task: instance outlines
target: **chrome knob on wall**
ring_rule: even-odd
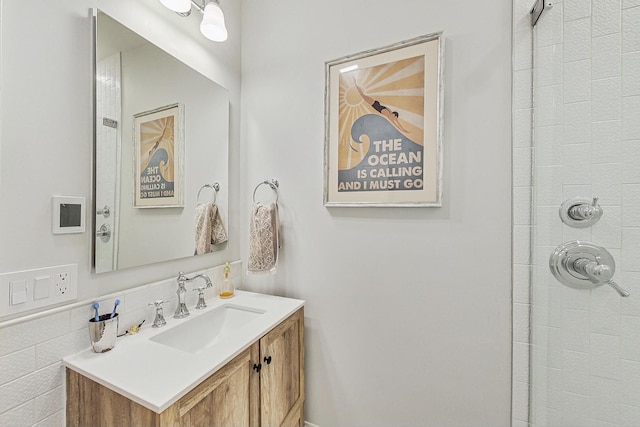
[[[559,245],[550,257],[549,263],[551,271],[555,278],[563,284],[570,287],[582,289],[591,289],[606,284],[612,287],[622,297],[629,297],[629,293],[612,280],[615,272],[615,262],[611,254],[604,248],[587,241],[574,241]]]
[[[559,214],[562,221],[567,225],[576,228],[585,228],[593,225],[598,222],[604,212],[598,203],[598,196],[591,199],[580,197],[576,197],[566,201],[560,206]]]
[[[96,233],[96,236],[101,238],[100,239],[104,242],[108,242],[110,239],[112,233],[110,224],[102,224],[102,225]]]
[[[97,210],[96,213],[98,215],[102,215],[105,217],[103,218],[108,218],[110,215],[110,209],[108,205],[106,205],[101,209]]]

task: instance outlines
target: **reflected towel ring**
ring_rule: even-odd
[[[276,193],[276,197],[275,202],[277,204],[279,196],[278,187],[279,189],[279,183],[277,179],[273,178],[273,179],[264,181],[259,183],[255,188],[253,194],[253,201],[254,205],[256,203],[256,199],[255,198],[256,192],[261,185],[267,185]]]
[[[214,190],[213,197],[213,202],[215,205],[217,198],[217,194],[220,189],[220,185],[217,181],[213,184],[206,184],[202,186],[199,190],[197,194],[196,205],[197,203],[198,205],[201,192],[204,188],[210,188]]]

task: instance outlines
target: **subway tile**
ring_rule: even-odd
[[[65,424],[65,411],[59,411],[54,414],[35,424],[33,427],[59,427]]]
[[[627,140],[623,142],[623,183],[640,183],[640,140]]]
[[[592,2],[592,33],[593,37],[601,36],[607,34],[616,33],[621,31],[621,0],[609,0],[603,1],[601,0]]]
[[[0,356],[20,350],[24,348],[32,346],[38,343],[52,338],[61,336],[69,332],[69,311],[59,313],[25,322],[2,328],[2,338],[0,341]]]
[[[622,226],[627,227],[640,227],[640,184],[622,184]]]
[[[630,96],[622,98],[623,130],[623,140],[635,140],[640,139],[640,96]]]
[[[29,400],[29,401],[6,412],[0,414],[0,426],[14,427],[21,426],[31,426],[34,421],[34,414],[35,410],[34,405],[34,400]]]
[[[591,116],[591,102],[580,102],[578,103],[565,104],[564,109],[564,127],[563,132],[565,144],[574,144],[590,142],[591,140],[591,127],[592,123]]]
[[[529,391],[529,387],[527,383],[523,382],[514,381],[512,384],[513,390],[512,397],[513,415],[512,413],[513,418],[523,421],[526,421],[528,417]]]
[[[616,380],[620,380],[620,337],[600,334],[591,334],[590,354],[591,358],[591,364],[590,373],[594,376]]]
[[[513,151],[513,184],[515,187],[524,186],[526,187],[531,186],[532,174],[531,167],[532,169],[532,150],[529,148],[515,148]]]
[[[606,212],[595,225],[592,226],[592,239],[600,245],[609,249],[614,248],[621,249],[621,235],[622,231],[621,214],[621,207],[610,206],[605,208]]]
[[[593,121],[600,121],[619,120],[622,118],[621,97],[621,77],[616,77],[592,81],[592,117]]]
[[[629,361],[627,360],[621,360],[620,401],[622,404],[633,405],[637,405],[640,400],[640,387],[637,386],[640,384],[640,362]]]
[[[564,23],[564,38],[565,42],[564,47],[564,61],[567,62],[589,59],[591,56],[591,25],[590,18],[586,16],[586,18],[569,21]]]
[[[618,381],[606,378],[601,378],[596,376],[592,378],[591,388],[590,392],[591,398],[591,415],[594,421],[599,421],[604,422],[603,427],[608,423],[615,427],[619,424],[620,416],[619,390]]]
[[[35,347],[28,347],[28,348],[0,357],[0,385],[7,383],[27,374],[34,371],[36,367],[35,362]]]
[[[529,381],[529,363],[530,345],[525,343],[513,343],[513,380],[525,383]]]
[[[614,163],[622,161],[622,124],[620,120],[611,121],[597,122],[592,124],[592,163]]]
[[[640,51],[640,7],[635,7],[622,10],[622,52],[625,53]]]
[[[620,335],[620,297],[610,286],[603,286],[593,289],[591,293],[591,314],[590,318],[591,324],[591,332],[598,334]]]
[[[640,362],[640,317],[623,315],[621,318],[621,357],[624,359]],[[640,402],[638,402],[639,406]]]
[[[539,207],[537,210],[538,214],[537,218],[538,224],[534,227],[535,231],[536,244],[549,245],[557,245],[562,235],[562,224],[559,219],[557,207]],[[546,268],[547,261],[543,260]]]
[[[538,46],[545,46],[563,43],[563,18],[562,7],[558,4],[557,6],[547,11],[544,19],[540,19],[534,29],[536,32],[536,42]]]
[[[563,349],[580,352],[590,352],[590,335],[589,312],[581,310],[563,310],[563,327],[562,331]]]
[[[563,94],[561,85],[554,86],[541,87],[536,89],[537,96],[536,117],[536,128],[546,126],[559,125],[563,125]]]
[[[587,17],[591,16],[591,0],[564,0],[564,17],[565,21],[568,21]]]
[[[576,240],[581,240],[592,241],[592,228],[588,227],[584,228],[577,228],[568,226],[563,224],[562,228],[563,232],[562,234],[563,238],[563,242],[571,241]]]
[[[620,163],[609,163],[605,164],[596,164],[592,165],[592,190],[594,195],[599,197],[599,204],[602,206],[620,206],[622,202],[622,168]]]
[[[562,84],[563,70],[563,50],[562,45],[551,45],[538,48],[537,58],[536,83],[538,87],[556,85]]]
[[[64,380],[64,371],[61,363],[59,363],[34,372],[9,383],[0,386],[0,413],[15,407],[21,405],[25,402],[53,389],[63,384]]]
[[[640,52],[633,52],[622,55],[622,92],[624,96],[640,95]]]
[[[513,72],[513,109],[525,109],[532,108],[532,87],[533,77],[532,70],[529,69]]]
[[[585,144],[568,144],[563,146],[563,162],[564,166],[563,171],[563,184],[578,184],[591,181],[592,166],[591,159],[591,146],[590,142]]]
[[[513,325],[513,338],[514,342],[525,343],[529,343],[529,314],[530,306],[526,304],[514,304],[513,311],[514,322]]]
[[[516,71],[532,68],[532,31],[530,25],[523,30],[514,32],[514,36],[513,69]]]
[[[515,187],[513,190],[513,219],[514,225],[531,225],[531,207],[532,189],[529,187]]]
[[[584,395],[567,392],[563,392],[562,397],[562,426],[588,426],[592,420],[590,418],[590,398]]]
[[[575,102],[590,101],[591,99],[591,59],[586,59],[584,60],[576,61],[565,63],[564,68],[564,102],[569,103]]]
[[[622,238],[622,246],[620,268],[626,271],[640,271],[640,229],[632,228],[624,228]]]
[[[37,368],[40,369],[52,364],[59,362],[65,356],[79,352],[91,346],[88,329],[79,330],[58,338],[41,343],[36,346],[36,358]]]
[[[532,108],[523,109],[515,110],[513,116],[513,148],[531,147],[532,143]]]
[[[640,417],[640,406],[633,406],[625,404],[619,404],[620,416],[620,426],[630,427],[636,426]]]
[[[622,315],[640,316],[640,272],[626,271],[619,269],[616,273],[614,279],[625,289],[632,295],[626,298],[621,298],[621,304],[620,311]]]
[[[563,391],[566,391],[576,393],[583,393],[590,388],[591,375],[590,374],[590,356],[588,353],[569,351],[566,350],[562,352],[563,357],[562,364],[563,371],[562,374],[562,381]]]
[[[526,304],[530,304],[530,293],[531,267],[527,265],[517,265],[517,264],[513,266],[514,272],[514,280],[513,299],[515,303]]]
[[[600,79],[620,76],[622,72],[621,55],[621,33],[617,33],[592,38],[592,79]]]
[[[63,386],[59,386],[48,392],[36,397],[35,402],[35,421],[40,421],[60,411],[64,410],[66,399],[64,388]]]
[[[536,128],[536,148],[535,153],[536,157],[535,162],[536,166],[562,166],[563,134],[563,126],[559,125],[554,126],[547,126]]]
[[[622,7],[623,9],[630,8],[638,6],[640,6],[640,0],[623,0],[622,5]]]
[[[583,310],[587,311],[590,310],[591,304],[591,294],[590,290],[578,289],[567,286],[563,286],[563,308],[566,309]]]

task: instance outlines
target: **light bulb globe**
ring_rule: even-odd
[[[161,4],[162,4],[167,8],[175,12],[180,13],[185,13],[191,10],[191,0],[160,0]]]

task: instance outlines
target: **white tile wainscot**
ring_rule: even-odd
[[[170,316],[177,306],[176,279],[170,278],[161,281],[30,315],[0,323],[0,426],[65,426],[65,379],[62,358],[90,347],[87,323],[93,314],[92,303],[97,300],[100,306],[110,310],[116,297],[122,301],[118,309],[120,315],[120,334],[130,326],[145,321],[145,327],[151,327],[155,311],[146,304],[158,299],[169,300],[164,308],[166,316]],[[193,272],[209,274],[215,286],[205,292],[207,301],[215,296],[217,286],[223,278],[223,266]],[[231,263],[231,279],[239,288],[241,277],[241,261]],[[189,292],[187,302],[188,307],[196,306],[197,293]]]

